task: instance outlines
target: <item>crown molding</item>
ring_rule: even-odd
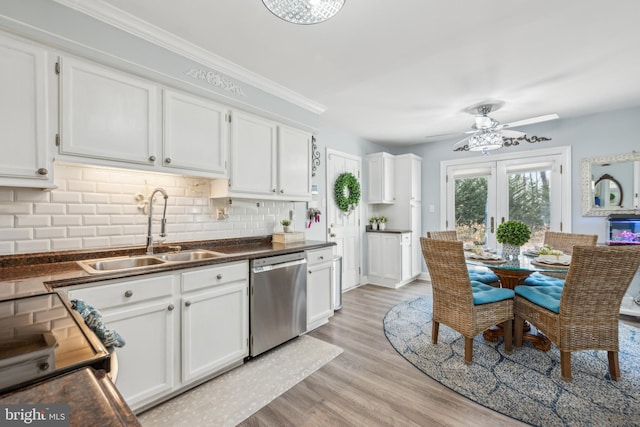
[[[57,3],[101,21],[135,36],[213,69],[291,103],[315,114],[321,114],[327,110],[325,106],[245,68],[162,29],[110,5],[100,0],[53,0]]]

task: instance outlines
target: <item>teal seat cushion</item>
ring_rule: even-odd
[[[560,287],[564,286],[565,281],[562,279],[548,276],[536,272],[532,274],[527,278],[525,280],[523,284],[529,286],[560,286]]]
[[[498,288],[475,281],[471,282],[472,287],[473,301],[474,305],[479,305],[511,299],[514,297],[514,291],[510,290],[511,289]]]
[[[499,281],[498,277],[492,272],[489,270],[469,269],[469,274],[470,280],[474,281],[478,281],[487,284],[493,283]]]
[[[562,293],[563,288],[559,286],[528,286],[523,285],[515,287],[515,294],[520,296],[535,304],[545,308],[555,313],[559,313],[560,298]]]

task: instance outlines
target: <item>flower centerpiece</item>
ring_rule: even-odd
[[[530,239],[531,235],[529,227],[521,221],[510,220],[502,223],[497,227],[496,234],[497,241],[503,244],[503,248],[502,252],[505,259],[517,259],[520,254],[520,247]]]

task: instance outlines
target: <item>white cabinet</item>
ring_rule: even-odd
[[[367,199],[368,203],[382,204],[395,202],[395,181],[394,168],[395,170],[394,156],[387,153],[375,153],[366,156],[368,180],[368,195]]]
[[[240,261],[212,266],[188,269],[173,273],[156,274],[134,279],[120,279],[76,286],[68,291],[69,299],[81,299],[101,311],[105,326],[118,332],[127,341],[124,347],[116,349],[119,365],[117,388],[134,411],[146,409],[159,401],[183,391],[204,380],[243,363],[248,353],[248,331],[249,325],[248,304],[248,261]]]
[[[53,64],[49,64],[47,51],[32,43],[8,36],[0,35],[0,127],[2,155],[0,159],[0,186],[11,186],[43,188],[53,187],[53,178],[52,163],[47,148],[49,144],[53,144],[55,138],[49,120],[55,121],[55,117],[50,117],[48,111],[52,102],[50,94],[53,79]]]
[[[163,166],[170,168],[175,168],[190,171],[200,171],[215,177],[227,177],[226,154],[228,142],[228,109],[223,106],[202,98],[171,90],[164,90],[163,129]]]
[[[69,299],[80,299],[101,311],[105,326],[118,332],[127,343],[124,347],[116,349],[119,365],[117,387],[130,407],[134,410],[141,408],[171,392],[176,385],[174,372],[177,361],[174,354],[174,349],[180,338],[176,336],[175,319],[176,313],[173,296],[174,290],[174,275],[156,275],[148,278],[133,280],[115,280],[83,289],[69,291]]]
[[[310,180],[311,144],[311,134],[279,124],[275,122],[243,112],[234,112],[232,119],[231,144],[231,161],[229,189],[230,195],[263,198],[267,197],[280,200],[311,200]]]
[[[61,118],[60,153],[64,155],[79,156],[92,159],[107,160],[129,163],[154,165],[158,134],[157,117],[157,106],[158,87],[146,80],[99,65],[67,57],[61,61]]]
[[[412,261],[411,250],[411,233],[371,232],[367,232],[368,254],[368,279],[370,283],[382,286],[397,288],[407,283],[412,279],[411,274],[411,265]]]
[[[217,267],[207,267],[182,273],[182,295],[181,299],[182,311],[182,382],[191,382],[220,370],[240,361],[248,355],[248,265],[246,260]]]
[[[333,248],[325,248],[321,249],[306,251],[307,265],[307,331],[314,329],[323,324],[327,323],[329,318],[333,315],[333,303],[334,281]]]

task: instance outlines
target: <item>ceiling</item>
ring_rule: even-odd
[[[275,17],[257,0],[103,0],[107,3],[303,96],[327,108],[321,116],[330,124],[366,139],[385,144],[415,144],[439,139],[424,136],[468,131],[474,118],[461,110],[482,100],[503,100],[506,106],[490,116],[503,123],[553,113],[565,118],[640,105],[640,4],[637,0],[595,1],[573,0],[448,0],[348,0],[340,13],[325,23],[308,26],[290,24]]]

